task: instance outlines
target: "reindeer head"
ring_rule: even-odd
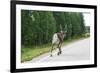
[[[64,28],[60,25],[60,26],[61,31],[59,32],[63,35],[63,39],[66,35],[67,31],[67,25],[64,26]]]

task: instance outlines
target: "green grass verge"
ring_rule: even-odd
[[[28,48],[23,47],[25,48],[21,48],[21,62],[32,60],[32,58],[34,58],[41,55],[50,51],[50,46],[51,48],[50,44],[47,44],[45,45],[33,47],[32,46]]]
[[[33,47],[32,46],[30,47],[25,47],[21,48],[21,62],[29,61],[36,57],[48,52],[50,52],[51,46],[51,44],[47,44],[45,45]],[[61,46],[67,45],[73,42],[83,39],[88,38],[86,37],[81,38],[79,37],[76,38],[75,36],[75,38],[64,41],[63,45]]]

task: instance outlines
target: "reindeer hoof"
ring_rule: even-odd
[[[63,52],[58,52],[57,55],[59,55]]]
[[[58,52],[57,55],[60,55],[60,52]]]
[[[62,51],[60,51],[60,54],[62,54]]]
[[[52,57],[52,55],[49,56]]]

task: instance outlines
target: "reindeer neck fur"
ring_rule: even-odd
[[[64,36],[64,32],[63,31],[58,33],[57,32],[58,39],[59,37],[60,42],[63,42]]]

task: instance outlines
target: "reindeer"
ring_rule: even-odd
[[[57,49],[58,47],[59,51],[57,54],[58,55],[60,55],[62,52],[61,48],[65,35],[67,31],[63,31],[61,26],[60,25],[61,31],[60,32],[54,33],[53,37],[52,38],[52,42],[51,55],[50,55],[52,58],[52,52],[55,48],[54,49],[55,44]]]

